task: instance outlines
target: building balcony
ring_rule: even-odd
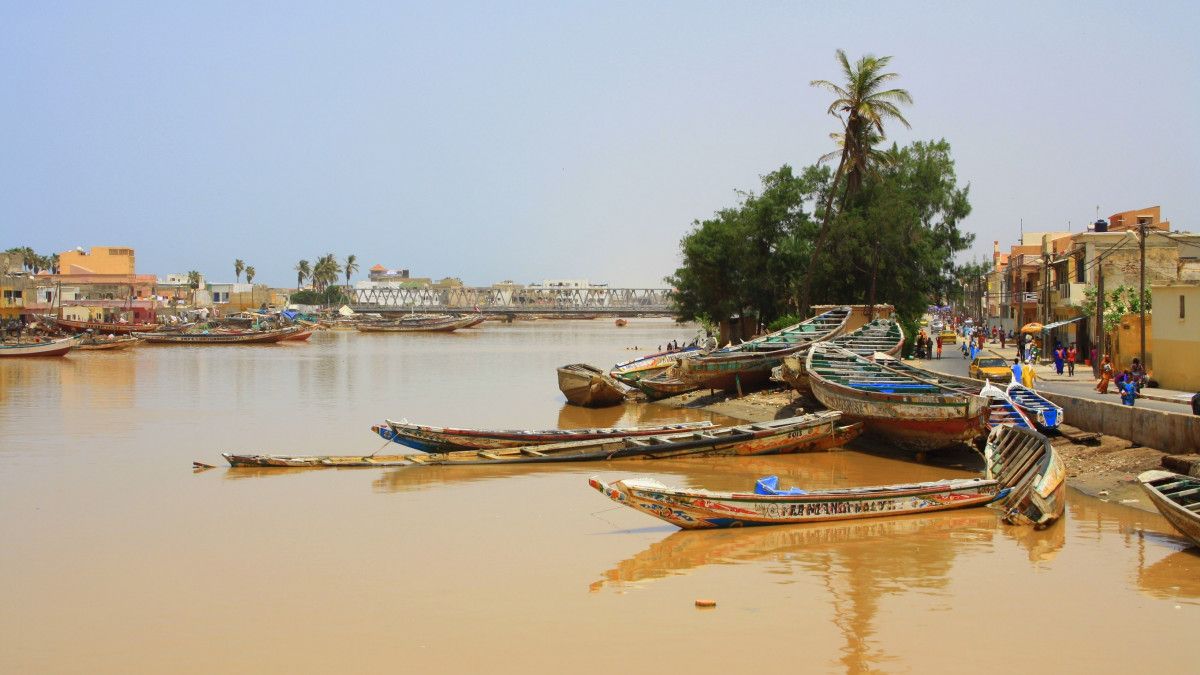
[[[1073,282],[1060,284],[1051,291],[1050,304],[1055,307],[1068,306],[1078,306],[1082,305],[1085,299],[1085,290],[1088,286],[1088,284]]]

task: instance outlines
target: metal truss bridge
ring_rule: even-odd
[[[357,312],[394,312],[417,311],[434,313],[475,312],[504,315],[533,314],[663,315],[674,313],[669,289],[633,288],[427,288],[394,288],[348,289],[353,299],[352,308]]]

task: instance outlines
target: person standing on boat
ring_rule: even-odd
[[[1012,382],[1022,383],[1023,379],[1021,360],[1019,357],[1013,359],[1013,364],[1011,368],[1012,374]]]

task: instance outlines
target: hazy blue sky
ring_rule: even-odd
[[[678,263],[678,241],[694,219],[707,217],[784,162],[801,167],[831,149],[827,94],[808,85],[815,78],[837,78],[834,49],[889,55],[916,102],[907,113],[913,130],[892,129],[896,141],[945,137],[953,145],[961,181],[970,182],[974,211],[965,226],[978,235],[975,252],[989,255],[993,238],[1012,244],[1022,217],[1027,230],[1079,228],[1099,214],[1160,203],[1177,229],[1199,230],[1200,3],[644,3],[368,3],[230,2],[66,3],[2,1],[0,11],[0,249],[27,243],[42,252],[94,245],[131,245],[137,249],[139,272],[163,274],[197,268],[213,280],[233,279],[232,259],[242,257],[270,284],[294,283],[295,261],[329,252],[357,255],[364,270],[375,263],[411,269],[416,276],[458,276],[471,284],[579,276],[620,285],[657,285]]]

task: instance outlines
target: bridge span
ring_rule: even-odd
[[[657,288],[494,288],[490,287],[418,288],[391,288],[349,289],[353,301],[350,307],[357,312],[481,312],[487,314],[570,314],[629,315],[673,315],[674,307],[670,297],[671,289]]]

